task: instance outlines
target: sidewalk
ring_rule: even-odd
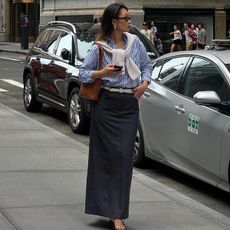
[[[55,130],[48,127],[0,103],[0,224],[0,230],[77,230],[110,229],[107,219],[95,216],[84,215],[84,207],[86,174],[88,151],[88,147]],[[126,222],[129,230],[229,230],[230,226],[230,219],[219,213],[138,172],[134,170],[131,195],[130,212],[130,217]]]
[[[5,42],[0,42],[0,52],[6,52],[17,53],[26,55],[31,47],[32,47],[33,43],[29,43],[28,45],[28,49],[22,49],[21,47],[21,43]]]
[[[84,207],[86,174],[88,151],[88,147],[20,113],[5,106],[0,103],[0,224],[0,230],[77,230],[110,229],[107,219],[99,217],[86,215],[84,213]],[[191,199],[160,183],[134,170],[131,195],[130,212],[130,217],[126,222],[129,230],[229,230],[230,226],[230,218],[223,215]],[[26,54],[29,50],[21,49],[21,43],[0,42],[0,52],[6,52]],[[32,45],[33,44],[29,44],[29,49]]]

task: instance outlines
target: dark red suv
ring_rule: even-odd
[[[73,132],[76,132],[82,134],[88,134],[90,122],[90,113],[91,101],[79,97],[79,90],[80,84],[78,75],[79,71],[79,67],[82,63],[95,38],[95,35],[99,33],[100,24],[85,23],[73,24],[67,22],[55,21],[49,23],[41,32],[26,58],[23,76],[24,87],[23,94],[24,105],[27,111],[32,112],[39,112],[42,108],[42,104],[45,103],[57,108],[67,113],[70,126]],[[159,54],[151,42],[143,35],[139,31],[136,27],[132,27],[130,32],[137,35],[144,44],[151,59],[155,59]]]

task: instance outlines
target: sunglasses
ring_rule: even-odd
[[[127,21],[130,21],[131,20],[131,16],[126,16],[122,17],[118,17],[115,19],[123,19]]]

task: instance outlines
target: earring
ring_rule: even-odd
[[[114,26],[114,30],[116,30],[116,24],[112,25]]]

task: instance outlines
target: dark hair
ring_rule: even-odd
[[[176,24],[173,26],[178,30],[179,30],[179,26]]]
[[[102,16],[101,23],[100,33],[99,34],[96,38],[97,42],[98,40],[102,40],[109,36],[112,32],[113,31],[113,27],[112,20],[118,17],[119,17],[120,10],[123,8],[127,10],[128,12],[128,9],[124,4],[120,3],[112,3],[114,4],[110,4],[104,11],[104,12]]]

